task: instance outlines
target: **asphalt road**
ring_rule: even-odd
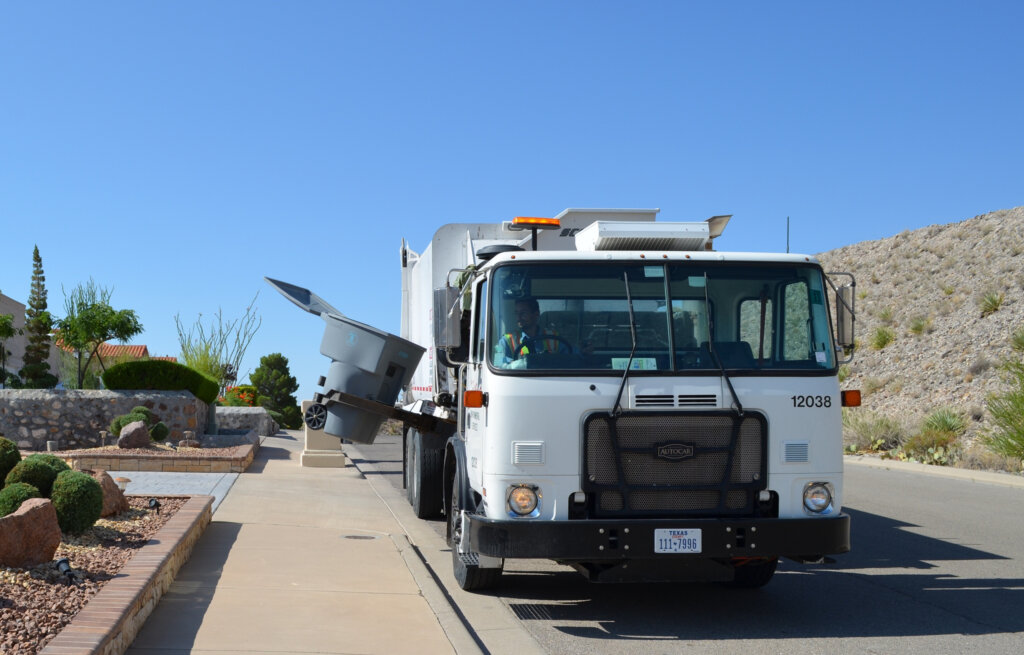
[[[784,559],[773,581],[761,590],[741,591],[708,584],[652,584],[594,585],[567,567],[544,561],[507,561],[501,586],[494,593],[548,653],[625,653],[1020,653],[1024,648],[1024,489],[951,479],[925,474],[848,465],[846,469],[846,511],[852,515],[852,551],[825,565],[799,565]],[[382,437],[372,446],[359,445],[359,450],[393,486],[401,487],[401,437]],[[431,526],[443,537],[444,521],[433,521]]]

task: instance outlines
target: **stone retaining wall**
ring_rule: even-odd
[[[263,407],[239,407],[219,406],[215,408],[216,422],[218,430],[255,430],[260,436],[273,436],[280,428]]]
[[[0,390],[0,434],[13,441],[24,451],[46,451],[46,441],[58,441],[58,448],[66,450],[100,446],[100,431],[109,430],[110,423],[117,416],[128,413],[135,406],[144,406],[152,410],[170,429],[169,441],[181,441],[185,429],[201,434],[207,423],[209,407],[186,391],[35,390]]]

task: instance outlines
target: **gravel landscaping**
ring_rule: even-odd
[[[77,538],[65,534],[52,562],[27,569],[0,568],[0,651],[6,655],[27,655],[37,653],[64,628],[89,601],[186,502],[186,498],[157,497],[160,503],[159,512],[149,509],[150,496],[127,496],[131,509],[119,515],[100,520],[89,530]],[[70,577],[58,571],[53,562],[67,557],[73,570]]]

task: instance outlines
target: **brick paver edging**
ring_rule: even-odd
[[[144,623],[172,582],[181,566],[187,561],[194,546],[211,520],[213,496],[195,495],[162,527],[88,603],[60,633],[41,651],[41,655],[121,655],[127,650]]]
[[[190,456],[183,454],[163,454],[159,455],[121,454],[111,451],[105,451],[101,453],[69,453],[60,456],[75,470],[135,471],[158,472],[219,473],[243,473],[254,459],[258,444],[247,444],[234,447],[231,454],[211,456]]]

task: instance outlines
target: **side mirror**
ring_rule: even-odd
[[[855,321],[854,310],[854,285],[844,285],[836,289],[837,302],[836,307],[837,331],[837,344],[845,350],[851,349],[854,345],[854,325]]]
[[[461,324],[462,304],[460,300],[460,288],[447,286],[440,288],[434,289],[433,317],[434,345],[439,348],[448,349],[454,349],[461,346]]]

